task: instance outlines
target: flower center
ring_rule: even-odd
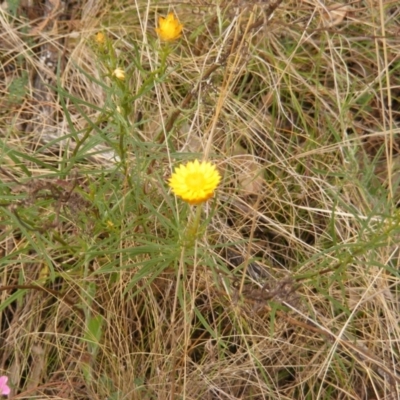
[[[204,187],[205,182],[204,175],[200,173],[196,172],[189,174],[188,175],[185,180],[185,182],[190,189],[193,190],[198,190]]]

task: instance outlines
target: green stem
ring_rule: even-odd
[[[200,222],[202,211],[202,207],[198,204],[195,215],[193,220],[189,222],[187,230],[187,245],[188,247],[192,246],[195,242],[198,236],[198,233]]]

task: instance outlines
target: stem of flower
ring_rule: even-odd
[[[188,247],[193,246],[198,236],[198,233],[200,222],[201,217],[202,209],[201,205],[198,205],[196,211],[195,215],[193,220],[189,222],[187,230],[187,245]]]

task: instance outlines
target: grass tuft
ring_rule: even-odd
[[[177,4],[119,0],[115,2],[42,2],[6,1],[0,7],[0,207],[0,373],[9,377],[12,398],[131,399],[309,399],[400,399],[399,257],[398,252],[399,214],[400,48],[397,22],[400,10],[396,2],[383,0],[377,3],[287,2],[185,2]],[[196,159],[211,161],[223,177],[214,197],[196,209],[173,196],[167,182],[176,166]],[[182,36],[166,43],[158,38],[155,28],[159,17],[172,12],[184,27]]]

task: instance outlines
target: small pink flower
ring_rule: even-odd
[[[5,395],[9,395],[10,393],[10,388],[7,384],[8,378],[7,376],[0,376],[0,394]]]

